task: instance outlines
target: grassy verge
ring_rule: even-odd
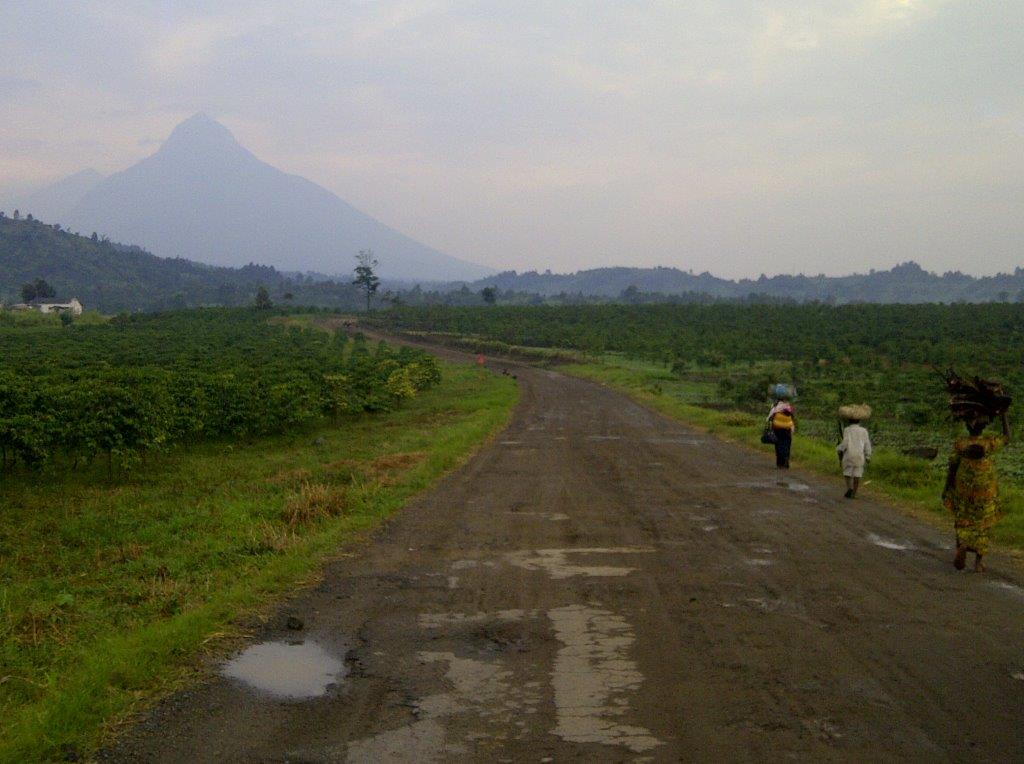
[[[744,412],[712,409],[692,402],[692,382],[679,380],[661,365],[611,356],[591,362],[561,366],[560,371],[605,384],[658,411],[729,440],[753,447],[769,455],[770,448],[759,443],[764,420],[759,416]],[[951,520],[939,501],[943,480],[942,473],[927,462],[882,447],[877,449],[866,474],[866,490],[896,501],[944,527],[951,528]],[[993,534],[994,541],[1008,550],[1024,551],[1024,492],[1015,485],[1006,486],[1004,481],[1001,492],[1005,515]],[[798,431],[793,454],[793,465],[836,477],[838,490],[841,478],[834,441],[808,436]]]
[[[462,366],[443,365],[444,382],[395,412],[248,443],[206,444],[165,456],[128,480],[112,486],[93,475],[78,475],[55,484],[25,476],[4,479],[0,500],[0,761],[52,760],[71,750],[86,753],[102,739],[103,731],[148,698],[174,687],[210,640],[237,632],[239,622],[271,603],[275,597],[314,577],[324,560],[373,527],[413,495],[429,487],[506,422],[517,395],[513,382]]]

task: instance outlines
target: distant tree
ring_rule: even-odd
[[[59,314],[60,323],[64,326],[70,326],[73,322],[73,318],[72,314],[68,311],[61,311]]]
[[[288,291],[289,292],[286,292],[282,295],[283,299],[288,301],[292,300],[294,296],[292,292]]]
[[[26,221],[31,222],[34,220],[33,214],[29,213],[26,216]]]
[[[19,220],[20,218],[20,211],[16,208],[13,213],[13,219],[15,220]]]
[[[620,293],[620,300],[629,304],[638,304],[640,301],[640,292],[636,285],[630,285]]]
[[[489,305],[495,304],[497,297],[497,289],[493,286],[487,286],[480,291],[480,295],[484,302]]]
[[[1009,291],[1000,291],[998,294],[998,302],[1003,303],[1009,302]]]
[[[95,232],[92,232],[91,237],[90,237],[93,242],[98,242],[99,238],[97,232],[93,231]]]
[[[38,278],[31,282],[23,284],[20,291],[23,301],[27,303],[37,299],[44,299],[54,297],[56,293],[53,287],[42,278]]]
[[[52,298],[56,296],[56,290],[47,282],[43,278],[38,278],[34,280],[35,296],[38,299]]]
[[[352,284],[365,293],[367,313],[369,312],[372,298],[379,288],[380,280],[373,270],[379,265],[373,254],[372,250],[361,250],[356,258],[358,264],[355,270],[356,277]]]
[[[254,302],[254,306],[256,309],[263,310],[271,308],[273,305],[268,292],[264,285],[259,285]]]

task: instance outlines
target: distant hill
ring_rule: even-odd
[[[58,299],[80,298],[87,308],[108,312],[150,310],[207,305],[250,305],[259,286],[265,286],[276,303],[360,309],[364,302],[347,277],[334,281],[318,275],[287,274],[269,266],[250,264],[237,268],[212,266],[180,258],[160,258],[135,246],[125,246],[97,237],[84,237],[39,221],[0,217],[0,302],[19,302],[20,285],[41,277],[56,288]],[[1024,269],[994,277],[976,278],[960,273],[932,274],[911,262],[887,270],[841,277],[787,276],[734,281],[667,268],[603,268],[568,274],[507,272],[471,283],[457,282],[428,288],[403,288],[393,282],[383,284],[405,304],[481,304],[483,287],[497,287],[499,302],[523,304],[542,302],[702,302],[723,300],[911,303],[930,302],[1024,302]]]
[[[252,264],[237,268],[211,266],[179,258],[159,258],[141,249],[77,235],[39,221],[1,217],[0,222],[0,302],[19,302],[20,285],[42,277],[55,288],[59,301],[78,297],[87,308],[109,313],[122,311],[153,310],[210,305],[250,305],[259,286],[266,286],[274,302],[354,308],[362,304],[362,300],[352,285],[284,274],[271,267]]]
[[[907,262],[888,270],[838,277],[794,275],[762,276],[758,279],[726,280],[707,273],[696,274],[672,268],[600,268],[565,274],[508,271],[470,283],[469,289],[475,292],[487,286],[493,286],[504,292],[529,293],[550,297],[561,295],[651,301],[673,298],[738,300],[752,298],[843,303],[862,302],[894,303],[1024,301],[1024,269],[1018,268],[1011,274],[977,278],[956,271],[940,275],[924,271],[917,263]]]
[[[394,230],[358,210],[329,191],[305,179],[281,171],[265,163],[241,146],[224,126],[200,113],[177,126],[157,152],[127,169],[94,183],[75,198],[73,192],[95,177],[74,176],[29,198],[20,210],[83,232],[96,231],[113,239],[142,246],[160,256],[179,257],[221,266],[239,266],[254,262],[298,272],[348,273],[359,250],[372,249],[380,261],[380,274],[386,278],[431,281],[467,280],[482,277],[494,271],[444,254]]]

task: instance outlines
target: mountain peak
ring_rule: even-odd
[[[161,147],[160,152],[170,152],[183,151],[193,154],[221,153],[227,151],[246,152],[227,128],[204,112],[199,112],[185,120],[176,126]]]

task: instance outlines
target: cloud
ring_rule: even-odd
[[[265,12],[231,15],[204,16],[183,22],[161,33],[152,51],[152,60],[157,69],[176,71],[203,69],[210,64],[222,49],[242,40],[257,30],[271,23],[273,16]]]

